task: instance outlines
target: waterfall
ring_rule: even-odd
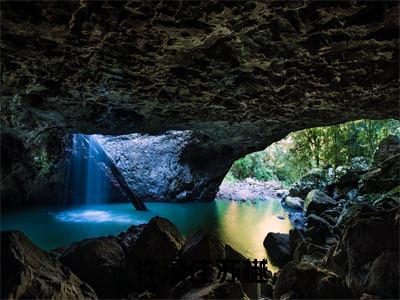
[[[105,203],[108,201],[110,186],[110,178],[107,177],[110,173],[108,169],[103,162],[104,151],[99,151],[101,147],[95,135],[73,134],[69,151],[69,156],[66,162],[64,172],[64,204],[75,204],[79,203],[90,204],[96,204]]]

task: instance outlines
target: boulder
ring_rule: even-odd
[[[305,229],[307,225],[307,218],[304,212],[302,211],[297,211],[293,212],[289,212],[288,216],[291,222],[294,226],[295,228],[300,229]]]
[[[285,189],[280,189],[276,191],[276,197],[283,200],[284,199],[289,195],[289,190]]]
[[[289,196],[294,197],[299,197],[305,199],[307,195],[310,191],[315,189],[324,190],[327,183],[327,174],[325,170],[319,169],[314,169],[309,171],[309,172],[293,185],[289,191]]]
[[[400,254],[399,249],[399,224],[400,214],[398,208],[386,211],[376,210],[361,211],[357,214],[353,215],[348,221],[340,240],[334,250],[330,251],[326,259],[328,266],[336,271],[339,275],[343,277],[348,285],[356,296],[360,296],[365,293],[387,298],[399,298],[399,258]]]
[[[341,298],[352,298],[353,296],[351,292],[342,282],[336,274],[323,268],[317,267],[310,263],[302,262],[290,262],[283,267],[283,268],[280,272],[275,287],[273,295],[277,299],[286,294],[291,292],[292,294],[291,299],[306,298],[310,299],[315,298],[319,299],[326,298],[334,299]]]
[[[106,298],[114,298],[121,297],[122,287],[122,274],[125,263],[125,256],[122,248],[115,238],[109,237],[101,237],[97,238],[87,239],[71,244],[63,253],[59,258],[62,263],[68,267],[80,278],[89,284],[96,292],[99,297]]]
[[[381,141],[377,149],[374,153],[373,161],[370,170],[361,181],[360,191],[364,194],[373,194],[386,193],[399,185],[400,179],[400,136],[390,135]]]
[[[304,202],[300,197],[296,197],[286,196],[282,202],[285,206],[286,206],[293,209],[302,210]]]
[[[225,244],[215,235],[205,231],[198,231],[187,239],[182,250],[181,257],[188,265],[201,261],[206,261],[216,266],[219,260],[225,259],[226,255],[225,248]],[[237,254],[232,255],[232,251],[228,250],[231,257],[237,257]]]
[[[312,212],[321,213],[325,210],[334,207],[337,203],[336,201],[322,192],[318,190],[314,189],[308,193],[306,198],[304,202],[303,210],[308,214]]]
[[[379,167],[373,169],[365,175],[361,182],[360,189],[361,194],[376,194],[385,193],[400,185],[399,184],[400,180],[400,151],[396,155],[388,158],[384,161],[380,163]]]
[[[297,229],[291,229],[289,232],[289,240],[290,252],[292,255],[299,244],[299,243],[305,240],[305,233],[303,230]]]
[[[265,238],[263,243],[272,262],[279,267],[284,266],[288,262],[289,262],[291,258],[291,254],[289,240],[289,235],[287,234],[269,232]]]
[[[34,298],[39,299],[97,299],[97,295],[90,286],[73,274],[69,268],[63,265],[57,260],[53,258],[30,241],[21,231],[1,231],[1,298],[6,299]]]
[[[325,256],[329,249],[329,246],[325,245],[318,245],[311,242],[307,240],[304,240],[299,243],[293,253],[293,261],[301,261],[306,260],[310,258],[316,260],[321,260]]]
[[[384,161],[400,153],[400,137],[396,135],[389,135],[380,142],[373,156],[373,161],[371,165],[371,169],[374,169],[380,167]]]
[[[158,272],[164,264],[172,259],[176,258],[184,243],[184,240],[176,226],[166,219],[156,216],[151,219],[144,227],[129,251],[126,256],[125,278],[128,291],[135,291],[142,292],[148,290],[156,293],[157,297],[165,297],[167,292],[170,288],[169,283],[162,278],[162,272]]]
[[[188,299],[248,299],[247,295],[244,292],[242,285],[239,280],[232,281],[232,275],[227,272],[226,277],[221,283],[221,278],[222,274],[219,274],[218,268],[213,267],[208,270],[201,270],[196,272],[193,277],[189,276],[184,280],[178,283],[171,291],[171,298]]]
[[[128,228],[125,232],[122,232],[116,237],[123,250],[126,255],[129,254],[136,242],[138,238],[147,224],[143,224],[139,225],[133,225]]]

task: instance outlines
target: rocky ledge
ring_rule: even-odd
[[[394,136],[390,136],[382,141],[374,155],[374,160],[369,169],[360,159],[355,159],[350,167],[340,167],[336,177],[323,177],[321,171],[309,173],[291,188],[290,193],[297,195],[307,194],[302,204],[301,198],[288,196],[282,202],[285,207],[298,199],[299,207],[292,205],[290,209],[297,209],[302,221],[296,229],[291,230],[289,234],[269,233],[263,242],[273,263],[281,267],[273,292],[274,298],[294,299],[301,298],[345,298],[360,297],[364,299],[379,298],[390,298],[397,299],[399,295],[399,234],[400,200],[399,179],[400,169],[397,158],[400,148],[400,139]],[[384,167],[386,175],[377,176]]]
[[[55,183],[50,192],[58,191],[56,170],[62,167],[66,138],[70,133],[101,134],[160,133],[170,130],[192,130],[197,138],[188,157],[189,167],[200,171],[212,182],[220,182],[234,161],[245,154],[262,149],[295,130],[363,118],[379,119],[399,116],[398,94],[399,8],[395,1],[299,1],[110,1],[53,1],[4,2],[1,6],[1,33],[2,103],[1,132],[2,174],[8,174],[1,186],[1,195],[9,202],[33,203],[37,194],[50,182]],[[209,194],[217,193],[216,184],[209,184]],[[218,162],[219,169],[212,167]]]

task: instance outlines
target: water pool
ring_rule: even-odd
[[[32,241],[45,250],[49,250],[59,246],[67,246],[71,243],[85,238],[109,235],[116,235],[134,224],[140,224],[148,222],[153,216],[157,215],[167,218],[175,224],[184,236],[192,234],[198,230],[203,229],[215,232],[221,239],[250,259],[259,259],[268,258],[263,244],[263,240],[268,232],[277,232],[286,233],[293,227],[288,217],[288,212],[283,209],[279,201],[275,199],[267,201],[259,201],[254,204],[219,200],[207,203],[187,203],[183,204],[165,203],[146,203],[149,211],[136,211],[131,203],[104,204],[85,206],[78,206],[60,207],[50,206],[19,208],[2,212],[1,224],[2,230],[18,229],[24,232]],[[269,264],[271,271],[277,270]]]

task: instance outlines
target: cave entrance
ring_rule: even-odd
[[[391,135],[400,135],[400,121],[392,119],[376,120],[361,119],[331,126],[317,127],[291,133],[283,139],[271,145],[264,150],[249,154],[235,161],[225,177],[216,198],[228,199],[240,201],[253,201],[257,199],[267,199],[271,197],[279,198],[288,193],[281,190],[287,190],[307,174],[316,182],[309,182],[310,186],[317,188],[331,177],[337,176],[347,168],[357,165],[367,168],[372,162],[376,148],[381,141]],[[295,194],[304,198],[305,193]]]

